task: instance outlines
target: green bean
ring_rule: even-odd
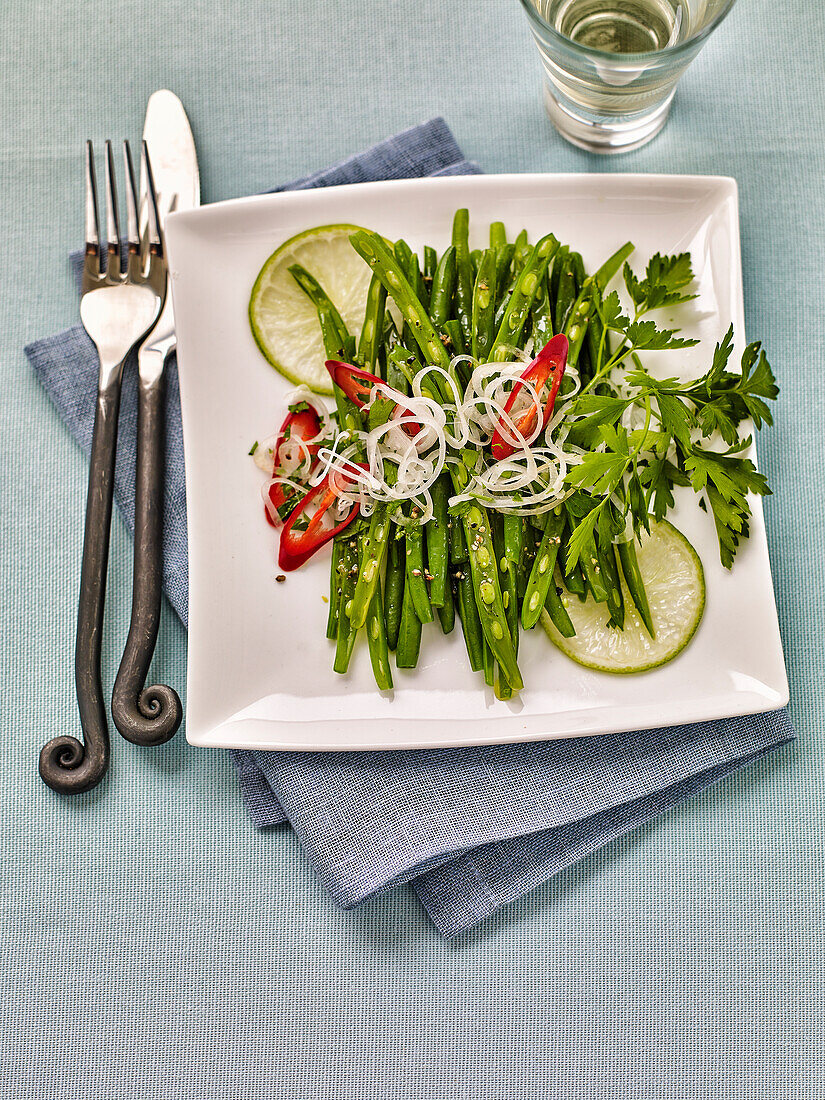
[[[390,539],[385,579],[384,596],[384,609],[388,647],[393,651],[397,647],[402,610],[405,576],[405,567],[404,540],[394,532]]]
[[[326,353],[329,358],[341,358],[349,361],[355,356],[355,340],[350,334],[339,312],[319,282],[301,264],[293,264],[287,269],[301,288],[314,304],[321,323]]]
[[[472,671],[479,671],[482,666],[483,636],[473,593],[472,579],[462,519],[457,516],[452,516],[450,522],[450,554],[451,564],[454,568],[455,599]]]
[[[499,662],[513,689],[520,690],[523,684],[508,623],[501,590],[489,518],[477,504],[471,504],[462,518],[467,545],[474,592],[483,634],[494,656]]]
[[[513,274],[517,278],[524,266],[530,254],[529,238],[526,229],[522,229],[516,238],[514,244],[513,267]]]
[[[336,650],[333,668],[336,673],[343,674],[347,671],[354,647],[357,631],[352,628],[351,621],[347,612],[355,587],[358,568],[358,537],[350,531],[348,538],[344,541],[341,565],[341,591]]]
[[[341,576],[340,569],[343,551],[342,540],[349,536],[345,533],[333,539],[330,572],[330,584],[329,607],[326,635],[328,639],[333,640],[337,637],[338,621],[340,609],[341,583]]]
[[[576,290],[577,295],[581,289],[586,279],[586,274],[582,257],[580,253],[573,250],[570,254]]]
[[[553,304],[554,323],[555,331],[559,333],[563,332],[568,314],[576,298],[574,265],[572,259],[572,255],[569,251],[560,272],[555,302]]]
[[[417,262],[408,244],[403,240],[398,240],[393,247],[394,255],[400,269],[408,281],[413,292],[424,308],[426,306],[422,291],[423,284]],[[409,348],[415,348],[416,341],[409,322],[404,318],[401,335],[402,342]]]
[[[358,578],[352,599],[349,614],[353,629],[358,629],[366,623],[367,614],[380,581],[381,571],[386,554],[392,526],[388,514],[387,504],[377,504],[371,517],[368,530],[362,539]]]
[[[554,258],[552,269],[549,275],[548,283],[550,304],[555,316],[555,305],[557,300],[561,274],[567,262],[567,258],[569,251],[569,247],[565,245],[559,248]]]
[[[644,625],[651,638],[655,638],[655,632],[651,612],[639,566],[635,545],[634,541],[618,542],[618,555],[625,581],[630,595]]]
[[[447,335],[452,346],[454,355],[460,355],[465,354],[465,348],[463,332],[459,320],[451,319],[444,323],[443,328]]]
[[[607,602],[609,597],[609,578],[605,577],[602,571],[602,564],[599,559],[595,539],[592,538],[579,559],[589,591],[597,603]]]
[[[380,690],[392,690],[393,682],[389,656],[388,640],[386,630],[380,585],[375,591],[371,600],[366,618],[366,629],[369,653],[374,676],[377,685]]]
[[[394,244],[393,249],[396,259],[406,274],[408,279],[410,279],[409,266],[413,254],[411,248],[405,240],[399,239]],[[414,290],[418,290],[417,289],[410,280]]]
[[[483,651],[483,672],[486,685],[490,687],[494,687],[495,677],[495,673],[496,663],[492,651],[485,641]]]
[[[631,242],[627,242],[610,257],[598,270],[593,278],[602,293],[618,272],[626,260],[634,250],[634,246]]]
[[[511,289],[505,291],[498,304],[494,321],[494,327],[497,332],[502,323],[511,299],[513,291]]]
[[[387,355],[386,367],[388,384],[406,394],[410,393],[410,387],[414,376],[420,368],[420,364],[417,358],[413,355],[402,345],[398,344]]]
[[[496,252],[489,248],[483,254],[478,270],[473,292],[472,319],[472,355],[478,362],[485,362],[493,341],[496,297]]]
[[[431,321],[438,330],[450,317],[457,276],[456,257],[455,248],[451,245],[443,254],[438,264],[433,279],[429,308]]]
[[[599,361],[599,354],[604,327],[598,311],[595,307],[591,309],[588,321],[586,335],[586,343],[588,354],[588,368],[586,371],[581,364],[579,369],[582,385],[585,385],[600,368]]]
[[[429,288],[431,289],[438,262],[437,252],[432,246],[426,245],[424,249],[423,277]]]
[[[494,671],[494,679],[493,683],[494,693],[497,698],[502,701],[506,701],[512,698],[513,694],[512,688],[503,673],[500,665],[496,663]]]
[[[545,602],[545,611],[564,638],[572,638],[576,632],[559,591],[555,576],[549,587]]]
[[[432,518],[425,526],[428,570],[430,577],[430,604],[436,608],[443,607],[449,586],[448,569],[449,565],[448,544],[448,502],[450,494],[449,480],[446,475],[442,475],[434,483],[431,490],[434,514]]]
[[[571,594],[575,594],[580,600],[585,600],[587,593],[587,586],[581,566],[577,563],[573,570],[567,571],[568,547],[570,529],[567,525],[561,537],[558,559],[561,567],[561,573],[565,587]]]
[[[540,283],[530,311],[532,326],[531,332],[536,350],[546,344],[554,334],[553,313],[550,301],[548,281],[547,275]]]
[[[506,244],[496,251],[496,310],[511,288],[511,269],[515,246],[511,244]]]
[[[361,366],[366,370],[377,375],[380,371],[379,350],[382,336],[386,299],[386,289],[378,278],[373,274],[368,290],[364,321],[359,338],[357,358]]]
[[[409,592],[417,615],[422,623],[432,622],[433,618],[432,609],[428,593],[425,575],[426,571],[423,552],[424,539],[421,527],[411,524],[406,529],[406,537],[405,594]]]
[[[490,248],[498,250],[507,245],[506,229],[503,222],[499,221],[494,221],[490,226]]]
[[[545,277],[548,266],[558,246],[558,242],[552,234],[548,234],[535,245],[516,282],[490,352],[490,362],[503,361],[511,352],[514,342],[518,341],[540,281]]]
[[[469,212],[465,207],[455,212],[452,233],[452,244],[456,252],[457,276],[455,291],[455,304],[456,316],[460,323],[465,347],[472,346],[472,315],[473,273],[469,247]]]
[[[568,351],[567,362],[568,366],[576,366],[580,353],[583,347],[584,338],[589,325],[592,304],[588,295],[590,289],[587,284],[568,312],[568,318],[564,331],[568,339]]]
[[[516,567],[520,564],[524,551],[525,526],[521,516],[504,514],[503,519],[503,529],[505,554],[509,563]]]
[[[490,518],[493,529],[493,542],[499,569],[503,604],[508,627],[516,655],[519,647],[518,609],[516,567],[506,549],[505,521],[510,519],[510,533],[511,539],[515,537],[515,526],[513,521],[517,521],[520,527],[520,517],[495,516],[491,514]]]
[[[537,528],[530,521],[523,525],[522,539],[523,545],[517,571],[517,598],[521,602],[524,597],[533,562],[536,556],[537,546],[539,541]]]
[[[467,562],[456,576],[457,582],[457,604],[470,665],[472,671],[477,672],[481,670],[483,666],[484,639],[474,593],[471,571]]]
[[[450,560],[453,565],[459,565],[467,562],[468,558],[462,522],[459,516],[451,515],[448,521],[449,539],[449,550]]]
[[[444,600],[443,604],[437,608],[437,612],[442,630],[444,634],[449,634],[454,629],[455,621],[455,606],[453,593],[451,584],[448,582],[446,586]]]
[[[521,623],[525,630],[534,627],[540,616],[549,589],[552,585],[553,575],[561,541],[561,534],[566,521],[563,509],[560,507],[549,514],[548,519],[538,551],[526,586],[521,609]]]
[[[395,258],[378,235],[364,231],[358,231],[350,236],[353,246],[372,268],[384,284],[405,320],[410,326],[413,335],[427,363],[441,365],[449,374],[451,362],[446,350],[427,313]]]
[[[408,278],[421,303],[427,308],[429,304],[430,292],[429,286],[425,280],[422,273],[418,256],[414,252],[410,252],[407,265]]]
[[[615,553],[612,544],[603,550],[597,543],[597,555],[599,563],[601,577],[605,579],[608,594],[606,603],[609,610],[612,623],[620,629],[624,626],[625,615],[624,600],[620,582]]]
[[[404,592],[396,655],[396,664],[398,668],[412,669],[416,667],[419,658],[422,625],[414,606],[412,596],[407,586]]]

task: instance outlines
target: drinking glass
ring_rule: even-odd
[[[521,0],[543,62],[545,107],[560,134],[574,144],[594,152],[609,153],[629,151],[651,140],[665,124],[678,80],[712,32],[729,12],[735,0]]]

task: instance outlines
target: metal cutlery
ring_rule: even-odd
[[[80,313],[83,326],[97,347],[100,365],[87,498],[75,656],[76,689],[84,741],[66,735],[51,740],[41,750],[39,768],[42,779],[55,791],[70,794],[85,792],[100,782],[109,764],[109,738],[101,680],[101,646],[121,383],[125,360],[156,324],[165,300],[167,279],[155,190],[145,141],[141,147],[147,224],[144,237],[139,236],[138,211],[132,160],[128,142],[124,142],[127,219],[127,249],[125,271],[121,264],[120,227],[111,141],[105,144],[106,219],[105,235],[101,235],[92,144],[86,143],[86,242]],[[106,266],[102,267],[101,244],[106,255]]]
[[[171,738],[180,724],[183,710],[175,690],[163,685],[144,686],[158,634],[161,606],[166,363],[176,344],[171,295],[167,295],[159,320],[138,351],[138,402],[135,530],[132,610],[129,634],[113,690],[112,717],[123,738],[140,745],[160,745]],[[157,91],[149,99],[143,138],[152,150],[152,167],[162,221],[169,211],[190,208],[199,204],[199,177],[194,141],[182,103],[170,90]]]

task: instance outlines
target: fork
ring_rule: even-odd
[[[119,408],[124,363],[135,347],[148,335],[158,318],[165,298],[167,282],[156,195],[145,141],[142,147],[148,222],[143,240],[139,235],[134,171],[129,143],[124,142],[128,245],[125,272],[121,264],[120,233],[112,143],[105,142],[106,236],[101,238],[92,142],[86,144],[86,241],[80,312],[82,324],[97,348],[100,366],[86,509],[75,657],[76,690],[84,741],[71,736],[55,737],[40,750],[39,773],[46,784],[59,793],[74,794],[90,790],[100,782],[109,764],[109,737],[101,679],[101,649]],[[101,243],[107,255],[105,270],[101,264]]]

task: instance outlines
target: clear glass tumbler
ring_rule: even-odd
[[[665,123],[678,80],[711,33],[729,12],[735,0],[521,0],[542,58],[545,76],[545,103],[550,118],[562,136],[574,144],[594,152],[609,153],[633,150],[655,137]]]

